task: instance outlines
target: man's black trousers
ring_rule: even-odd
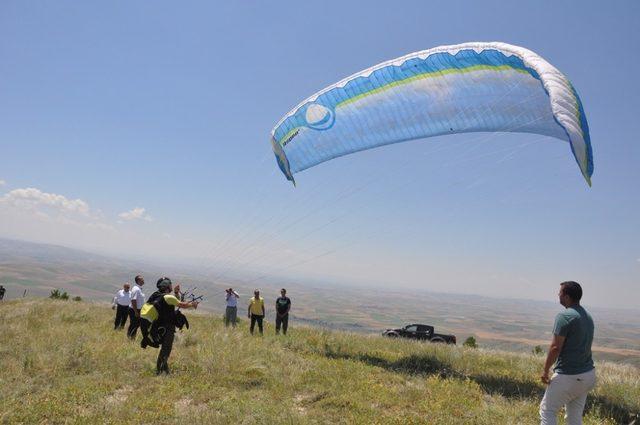
[[[168,362],[169,357],[171,353],[174,339],[175,331],[175,327],[172,325],[167,325],[165,329],[164,335],[160,347],[160,351],[157,360],[157,372],[158,374],[162,372],[169,373]]]
[[[127,334],[129,338],[134,339],[135,339],[137,332],[137,330],[140,325],[140,320],[139,316],[136,316],[136,312],[133,308],[129,308],[129,312],[130,324],[128,328]]]
[[[285,334],[287,333],[288,325],[288,320],[289,316],[288,313],[282,316],[278,314],[276,314],[276,323],[275,321],[276,327],[276,333],[279,333],[282,325],[282,330],[284,335]]]
[[[127,317],[129,313],[129,307],[127,306],[123,306],[118,304],[117,306],[115,320],[114,325],[114,329],[123,329],[126,323]]]
[[[251,314],[250,330],[251,334],[253,334],[256,321],[258,324],[258,326],[260,334],[263,334],[263,320],[264,316],[263,315],[259,315]]]

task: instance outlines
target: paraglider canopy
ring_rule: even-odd
[[[287,178],[295,184],[294,174],[336,157],[388,144],[441,135],[474,132],[516,132],[540,134],[568,142],[582,174],[590,186],[593,169],[593,161],[588,126],[580,98],[568,79],[557,69],[537,54],[524,48],[497,42],[475,42],[449,46],[444,46],[414,53],[376,65],[333,84],[303,101],[280,120],[271,132],[271,143],[278,165]]]

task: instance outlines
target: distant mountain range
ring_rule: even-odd
[[[21,296],[26,289],[29,295],[42,296],[47,295],[52,289],[61,288],[73,294],[93,299],[100,299],[108,296],[114,292],[121,282],[130,281],[135,274],[140,273],[139,266],[127,261],[60,246],[5,239],[0,239],[0,281],[8,290],[7,297]]]
[[[224,300],[224,289],[232,285],[238,288],[245,295],[251,294],[253,286],[231,277],[223,280],[218,279],[215,270],[182,264],[168,264],[164,261],[156,262],[145,260],[118,258],[55,245],[0,238],[0,283],[7,288],[6,298],[22,297],[25,292],[27,296],[48,296],[53,289],[63,289],[73,296],[80,296],[89,300],[109,302],[114,294],[126,282],[133,283],[135,275],[144,275],[146,282],[146,292],[150,295],[155,289],[155,282],[159,277],[167,275],[176,283],[181,283],[183,290],[196,287],[198,294],[203,294],[208,301],[201,306],[207,310],[222,311]],[[275,284],[266,282],[261,283],[262,288],[271,287],[277,292],[280,283]]]

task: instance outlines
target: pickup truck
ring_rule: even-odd
[[[434,327],[432,326],[420,324],[411,324],[402,328],[394,329],[387,329],[381,335],[393,338],[401,337],[428,341],[436,343],[456,344],[456,339],[455,335],[438,334],[434,332]]]

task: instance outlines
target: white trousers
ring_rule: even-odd
[[[594,388],[596,380],[595,369],[581,374],[574,375],[570,375],[554,373],[542,399],[539,410],[541,421],[541,425],[556,425],[558,413],[564,405],[566,410],[565,417],[567,425],[581,425],[583,412],[588,392]]]

